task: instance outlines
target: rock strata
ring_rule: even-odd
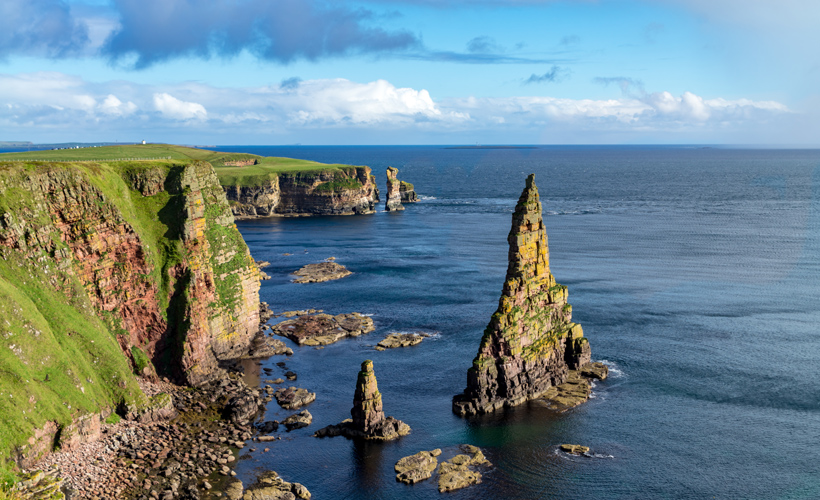
[[[272,330],[274,334],[286,337],[300,345],[314,346],[331,344],[346,337],[355,337],[373,331],[375,327],[372,318],[355,312],[348,314],[342,314],[334,316],[323,314],[301,316],[296,319],[284,321],[274,326]]]
[[[375,347],[376,350],[382,351],[387,349],[412,346],[416,345],[422,342],[424,338],[429,337],[429,334],[419,333],[390,333],[387,337],[378,343]]]
[[[490,462],[485,458],[482,451],[477,447],[465,444],[461,446],[461,450],[466,454],[459,454],[447,461],[441,463],[438,472],[439,476],[438,481],[438,488],[439,492],[446,492],[458,490],[471,485],[481,483],[482,474],[475,467],[482,466],[491,466]]]
[[[351,411],[352,419],[346,420],[339,424],[326,427],[316,432],[313,436],[320,437],[332,437],[340,435],[350,438],[359,438],[377,440],[392,440],[410,433],[411,428],[403,422],[392,417],[385,417],[382,405],[382,398],[378,388],[372,361],[367,359],[362,364],[358,377],[354,398],[353,407]]]
[[[293,273],[297,278],[292,281],[295,283],[309,283],[322,282],[340,279],[349,275],[353,274],[343,266],[335,262],[323,262],[321,263],[309,264],[305,266]]]
[[[508,406],[514,406],[538,397],[550,388],[565,383],[570,369],[578,369],[590,361],[590,348],[580,325],[571,322],[572,308],[567,302],[567,287],[557,284],[549,268],[549,255],[540,199],[534,180],[534,175],[530,175],[512,217],[512,228],[509,234],[509,263],[505,282],[497,311],[493,315],[483,335],[478,353],[468,374],[465,392],[453,398],[453,411],[460,416],[490,412]]]
[[[396,480],[407,484],[411,484],[428,479],[436,469],[438,465],[438,461],[437,457],[441,455],[441,449],[435,449],[431,451],[421,451],[413,455],[400,459],[396,464],[394,469],[397,473]]]
[[[400,188],[401,190],[401,182],[397,179],[398,169],[389,166],[386,171],[387,177],[386,211],[396,211],[403,210]]]

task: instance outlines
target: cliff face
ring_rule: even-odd
[[[254,180],[246,185],[225,185],[224,188],[234,214],[238,217],[272,216],[277,214],[286,215],[344,215],[373,213],[379,198],[379,193],[369,167],[348,167],[339,169],[330,169],[325,171],[287,172],[271,175],[264,179]]]
[[[453,412],[462,415],[490,412],[504,407],[517,405],[539,396],[552,386],[565,382],[569,369],[576,369],[590,361],[590,349],[580,325],[571,322],[572,307],[567,303],[567,288],[556,283],[549,269],[549,256],[540,200],[534,181],[534,175],[530,175],[512,217],[512,228],[507,240],[510,246],[508,271],[498,309],[493,315],[484,333],[478,353],[468,373],[467,389],[453,399]]]
[[[104,164],[36,164],[0,163],[0,313],[9,320],[0,339],[0,358],[0,392],[13,394],[0,402],[0,415],[14,430],[1,436],[11,442],[0,442],[0,449],[10,449],[10,443],[51,421],[66,423],[81,413],[99,412],[122,402],[138,401],[143,398],[131,373],[168,375],[192,384],[202,384],[218,374],[216,360],[242,354],[258,330],[258,270],[233,222],[233,217],[212,167],[206,163],[143,162]]]
[[[401,203],[402,200],[400,191],[401,183],[397,178],[398,173],[398,169],[392,167],[388,167],[386,173],[387,178],[386,211],[392,211],[405,210]]]

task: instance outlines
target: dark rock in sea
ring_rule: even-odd
[[[589,452],[590,448],[585,446],[572,444],[561,444],[560,447],[561,450],[567,453],[575,455],[580,455]]]
[[[372,361],[367,359],[362,364],[358,377],[354,398],[353,407],[351,411],[352,419],[346,420],[339,424],[326,427],[316,432],[314,437],[332,437],[340,435],[350,438],[357,438],[377,440],[392,440],[410,433],[411,428],[403,422],[392,417],[385,417],[382,405],[382,399],[377,384]]]
[[[314,346],[331,344],[343,338],[359,336],[374,330],[374,323],[372,318],[355,312],[348,314],[342,314],[334,316],[323,314],[300,316],[295,319],[284,321],[274,326],[272,330],[274,334],[284,336],[300,345]]]
[[[290,387],[288,388],[282,388],[278,389],[274,392],[274,396],[280,406],[286,409],[297,409],[314,401],[316,397],[315,393],[310,392],[302,388]]]
[[[572,308],[567,302],[567,287],[557,284],[549,268],[549,255],[540,199],[534,180],[534,175],[530,175],[512,217],[512,228],[507,239],[510,245],[508,270],[499,305],[484,333],[478,353],[468,374],[465,392],[453,398],[453,411],[460,416],[490,412],[508,406],[514,406],[538,397],[550,388],[565,383],[570,369],[577,369],[590,362],[590,348],[580,325],[571,321]]]
[[[398,169],[392,167],[388,167],[386,172],[387,178],[387,188],[386,211],[395,211],[404,210],[401,201],[402,201],[400,189],[401,189],[401,182],[397,179]]]
[[[295,283],[312,283],[336,280],[347,276],[353,274],[343,266],[335,262],[320,262],[322,263],[308,264],[292,274],[300,276],[292,281]]]
[[[312,422],[312,416],[306,409],[296,414],[290,416],[285,419],[282,423],[287,429],[289,431],[302,428],[309,426]]]
[[[260,425],[258,427],[259,432],[265,434],[269,434],[278,430],[280,423],[274,420],[275,421],[267,421]]]

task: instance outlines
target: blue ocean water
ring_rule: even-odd
[[[439,447],[452,454],[456,445],[467,442],[482,447],[494,465],[481,484],[452,494],[447,498],[584,499],[820,499],[820,303],[820,151],[746,150],[693,148],[581,147],[493,150],[446,149],[441,147],[239,147],[219,149],[372,166],[381,187],[388,164],[400,168],[399,178],[414,183],[423,200],[401,212],[352,217],[276,218],[237,223],[255,258],[272,262],[260,294],[276,311],[317,307],[333,314],[355,311],[374,315],[377,331],[320,349],[296,346],[287,367],[299,373],[297,385],[317,392],[317,400],[308,407],[315,419],[311,427],[286,433],[264,453],[259,443],[239,462],[240,477],[249,481],[258,470],[271,469],[308,487],[316,498],[353,499],[439,498],[432,481],[411,486],[395,482],[393,466],[403,456]],[[534,171],[544,207],[553,275],[568,288],[575,319],[583,325],[595,358],[611,366],[612,378],[596,384],[590,402],[561,415],[528,404],[490,416],[462,420],[450,413],[451,396],[462,391],[483,330],[496,307],[505,272],[511,213],[528,174]],[[366,443],[310,437],[316,429],[348,418],[359,363],[373,358],[386,413],[408,422],[414,432],[393,443]],[[292,284],[288,272],[332,256],[355,273],[341,280],[317,284]],[[423,331],[437,334],[416,347],[376,352],[372,346],[392,331]],[[571,458],[556,450],[561,442],[588,445],[602,458]],[[280,420],[289,414],[273,402],[266,418]],[[277,357],[262,363],[280,376]]]
[[[399,178],[412,182],[423,199],[402,212],[350,217],[276,218],[237,222],[255,258],[272,262],[260,293],[275,311],[318,308],[334,314],[355,311],[374,315],[377,331],[320,349],[295,346],[286,366],[299,374],[295,385],[317,392],[317,400],[306,408],[315,416],[311,427],[282,434],[282,441],[248,444],[236,470],[247,485],[259,470],[274,470],[287,480],[304,483],[317,499],[442,499],[431,480],[411,486],[395,482],[393,466],[400,457],[439,447],[451,455],[459,443],[482,446],[493,465],[479,485],[445,496],[454,499],[820,499],[820,151],[719,149],[668,147],[541,147],[534,149],[451,149],[433,147],[219,147],[224,150],[371,166],[383,191],[386,166],[399,167]],[[451,396],[462,391],[484,327],[496,308],[506,269],[507,237],[513,208],[530,172],[535,172],[544,208],[553,275],[568,288],[574,316],[591,342],[593,358],[610,364],[612,377],[596,384],[591,401],[562,415],[529,404],[486,417],[463,419],[450,413]],[[386,413],[408,422],[414,432],[393,443],[367,443],[310,437],[316,429],[348,418],[358,369],[364,359],[373,359]],[[289,272],[332,256],[355,273],[341,280],[315,284],[291,284]],[[376,352],[372,346],[392,331],[423,331],[436,334],[416,347]],[[587,445],[602,458],[569,457],[556,450],[561,442]],[[265,419],[283,420],[290,412],[270,403]],[[262,362],[275,378],[283,374],[277,357]]]

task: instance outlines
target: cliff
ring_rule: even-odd
[[[394,211],[405,210],[401,203],[402,199],[400,191],[401,182],[397,179],[398,169],[389,166],[386,171],[387,181],[386,206],[385,204],[386,211]]]
[[[533,175],[529,175],[512,218],[512,227],[508,237],[509,249],[507,275],[497,311],[493,315],[483,335],[478,353],[468,373],[465,392],[453,398],[453,410],[456,414],[465,415],[490,412],[504,407],[517,405],[542,395],[551,387],[565,383],[570,369],[576,370],[590,361],[590,346],[579,325],[571,321],[572,308],[567,302],[567,287],[557,284],[550,271],[547,237],[542,218],[542,208]]]
[[[234,215],[238,217],[251,217],[281,215],[344,215],[373,213],[380,196],[369,166],[329,166],[325,169],[319,169],[311,162],[305,162],[304,170],[292,170],[278,171],[275,165],[267,166],[263,162],[254,169],[235,169],[217,168],[224,189]]]
[[[127,161],[60,163],[27,161],[7,162],[8,155],[0,155],[0,310],[5,321],[0,326],[0,419],[4,424],[0,434],[0,463],[13,449],[20,460],[47,451],[50,442],[85,415],[108,414],[118,405],[147,404],[133,374],[154,378],[158,374],[199,386],[219,376],[217,361],[242,355],[259,327],[259,272],[238,230],[212,165],[192,160]],[[92,154],[106,154],[101,147]]]

